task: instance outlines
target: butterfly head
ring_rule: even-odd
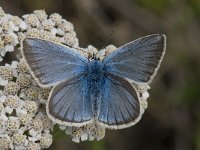
[[[98,53],[93,53],[91,59],[91,61],[96,60],[100,60]]]

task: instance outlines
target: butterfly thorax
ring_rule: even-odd
[[[89,80],[90,78],[91,82],[96,83],[101,82],[101,78],[102,80],[104,73],[104,69],[103,71],[104,66],[102,62],[103,61],[96,60],[92,60],[92,61],[88,63],[88,72]]]

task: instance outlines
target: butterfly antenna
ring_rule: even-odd
[[[110,33],[107,40],[103,46],[102,45],[102,49],[103,49],[107,46],[110,41],[111,37],[115,31],[115,28],[113,28],[113,29]]]

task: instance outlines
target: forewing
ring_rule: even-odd
[[[48,41],[34,38],[26,38],[28,39],[23,40],[23,47],[22,52],[25,59],[30,69],[32,74],[35,78],[38,83],[45,86],[50,86],[56,83],[64,80],[69,79],[76,75],[83,73],[85,69],[85,66],[88,61],[88,59],[77,52],[76,51],[75,49]]]
[[[50,118],[54,121],[60,124],[70,126],[81,126],[89,122],[90,122],[94,115],[93,110],[93,104],[90,99],[90,94],[89,90],[91,89],[87,86],[89,86],[88,81],[84,76],[78,76],[66,81],[65,81],[59,84],[53,88],[48,100],[47,105],[47,113],[49,117]]]
[[[108,55],[103,61],[108,72],[123,77],[139,82],[151,82],[152,79],[156,73],[156,72],[159,67],[165,52],[166,43],[166,39],[165,35],[160,35],[156,34],[154,35],[150,35],[139,39],[129,43],[119,48],[115,51]]]
[[[133,125],[138,122],[141,116],[141,111],[140,104],[137,92],[135,90],[131,84],[126,80],[120,77],[112,75],[108,75],[110,76],[105,77],[104,82],[102,88],[101,96],[98,109],[98,121],[105,125],[108,128],[115,129],[119,129],[128,127]]]

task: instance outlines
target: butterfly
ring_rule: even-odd
[[[122,46],[109,54],[102,60],[95,57],[93,59],[89,59],[77,51],[77,49],[69,47],[65,45],[57,44],[53,42],[35,38],[27,38],[22,41],[22,55],[25,60],[32,75],[38,84],[42,87],[53,87],[50,93],[46,106],[47,116],[53,121],[62,125],[79,127],[87,124],[96,121],[106,128],[113,129],[119,129],[129,127],[138,122],[141,117],[142,112],[140,95],[133,83],[138,84],[149,84],[155,75],[159,67],[165,53],[166,45],[166,36],[162,34],[153,34],[138,39]]]

